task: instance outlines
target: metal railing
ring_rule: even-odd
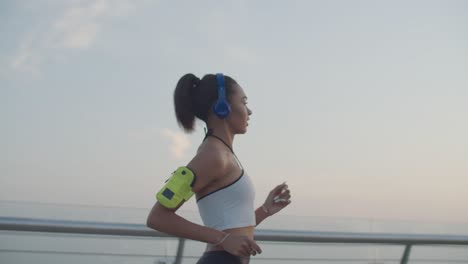
[[[323,232],[301,231],[269,230],[260,229],[255,231],[255,240],[259,241],[280,242],[323,243],[339,243],[370,244],[401,245],[405,247],[404,251],[400,260],[400,264],[408,264],[412,247],[418,245],[468,245],[468,236],[454,235],[407,234],[369,233],[343,232]],[[0,230],[57,233],[85,234],[96,235],[110,235],[140,237],[174,238],[173,236],[160,232],[151,229],[142,224],[114,223],[100,222],[76,221],[41,219],[4,217],[0,217]],[[179,238],[175,264],[180,264],[183,256],[185,238]]]

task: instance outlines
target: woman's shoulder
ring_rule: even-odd
[[[196,177],[196,181],[194,189],[201,189],[217,179],[219,177],[225,175],[229,172],[230,165],[228,156],[226,153],[226,151],[213,144],[203,144],[199,149],[197,153],[193,159],[189,162],[187,166],[195,173]]]

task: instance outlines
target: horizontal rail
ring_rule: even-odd
[[[305,242],[328,243],[347,243],[380,244],[415,245],[468,245],[468,236],[464,235],[411,234],[368,233],[346,232],[321,232],[307,231],[273,230],[260,229],[255,231],[255,240],[260,241],[287,242]],[[142,224],[114,223],[104,222],[75,221],[26,218],[0,217],[0,230],[60,233],[86,234],[95,235],[112,235],[125,236],[175,238],[174,236],[153,230]]]
[[[420,234],[401,234],[379,233],[368,233],[346,232],[325,232],[303,231],[266,230],[257,230],[255,236],[256,240],[265,241],[298,242],[340,243],[389,244],[408,245],[406,244],[419,245],[468,245],[468,236],[452,235]]]

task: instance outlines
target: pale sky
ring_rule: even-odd
[[[260,205],[271,188],[287,180],[292,193],[293,203],[281,213],[288,215],[416,220],[426,222],[468,223],[468,1],[427,0],[411,1],[207,1],[86,0],[1,1],[0,82],[1,127],[0,148],[0,200],[66,204],[150,208],[155,201],[154,196],[175,167],[187,164],[203,137],[203,124],[199,122],[195,133],[185,136],[175,120],[172,94],[178,79],[189,71],[200,77],[207,73],[222,72],[236,79],[249,97],[249,105],[253,112],[247,134],[236,137],[234,149],[256,186],[256,204]],[[184,206],[186,210],[196,210],[195,202],[191,201]]]

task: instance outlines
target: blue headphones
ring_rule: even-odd
[[[213,112],[220,118],[225,118],[229,115],[230,111],[231,111],[230,106],[226,98],[225,88],[225,84],[224,75],[221,73],[217,73],[216,76],[217,80],[218,92],[218,98],[217,100],[213,106]]]

